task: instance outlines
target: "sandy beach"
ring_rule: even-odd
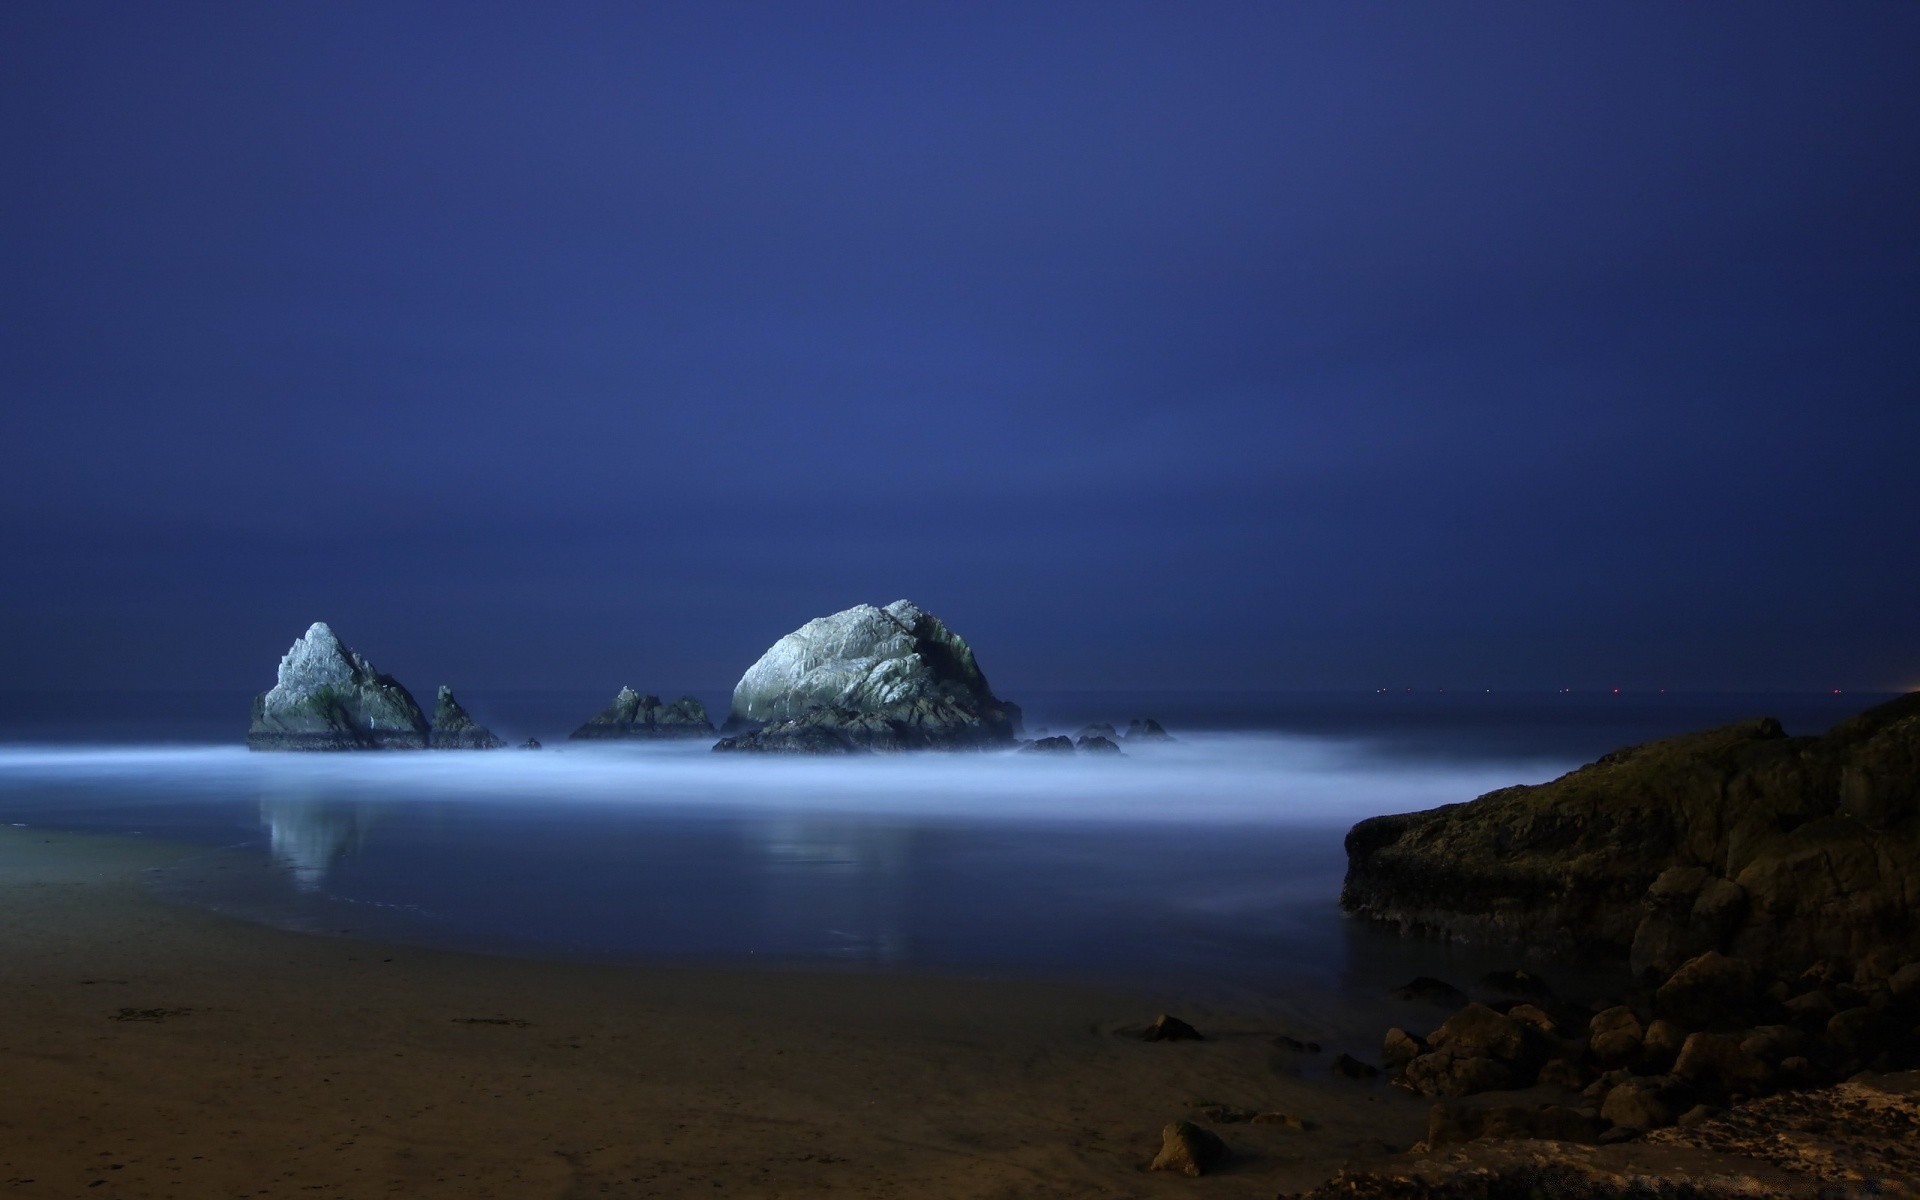
[[[186,851],[148,840],[0,829],[0,1056],[0,1187],[6,1195],[174,1197],[540,1197],[763,1196],[829,1191],[872,1196],[1162,1196],[1262,1196],[1314,1186],[1347,1161],[1405,1147],[1423,1134],[1427,1103],[1386,1087],[1330,1078],[1324,1064],[1274,1048],[1281,1025],[1195,1008],[1181,1012],[1210,1035],[1206,1042],[1146,1043],[1128,1035],[1155,1015],[1139,998],[1043,984],[878,974],[614,967],[456,954],[287,932],[175,905],[148,895],[142,876]],[[1222,1126],[1234,1158],[1205,1181],[1146,1171],[1165,1125],[1205,1101],[1301,1117],[1311,1128],[1259,1123]]]

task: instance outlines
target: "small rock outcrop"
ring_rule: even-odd
[[[814,620],[776,642],[742,677],[734,691],[727,729],[738,733],[715,744],[714,750],[825,754],[1010,746],[1019,727],[1019,709],[993,695],[969,645],[940,621],[904,599],[883,608],[864,604]]]
[[[1075,748],[1073,740],[1066,736],[1040,737],[1022,748],[1021,753],[1058,754],[1074,754]]]
[[[684,696],[670,704],[651,694],[641,694],[624,685],[608,706],[568,736],[573,740],[606,740],[697,738],[713,736],[714,728],[702,703],[692,696]]]
[[[1077,750],[1081,752],[1101,754],[1122,754],[1120,746],[1105,736],[1082,736],[1076,744]]]
[[[1547,784],[1502,789],[1465,804],[1362,821],[1347,836],[1349,867],[1341,902],[1346,910],[1411,932],[1525,944],[1553,954],[1621,956],[1641,975],[1664,975],[1708,950],[1737,956],[1773,973],[1794,972],[1822,959],[1853,965],[1876,957],[1898,963],[1920,957],[1920,777],[1920,692],[1869,710],[1819,737],[1788,737],[1775,720],[1764,719],[1621,750]]]
[[[1125,736],[1127,742],[1170,742],[1175,740],[1158,721],[1152,718],[1138,718],[1130,721]]]
[[[429,738],[429,748],[439,750],[469,749],[484,750],[502,748],[507,744],[492,734],[490,730],[474,722],[448,686],[441,686],[437,693],[435,711]]]
[[[250,749],[321,751],[387,749],[425,749],[429,743],[429,725],[415,700],[399,682],[378,672],[366,659],[343,645],[325,622],[315,622],[280,660],[276,685],[255,698],[247,741]]]

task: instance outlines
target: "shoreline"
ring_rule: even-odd
[[[1258,1196],[1313,1187],[1349,1161],[1399,1150],[1422,1135],[1427,1104],[1379,1085],[1326,1078],[1324,1064],[1273,1048],[1284,1025],[1195,1007],[1181,1012],[1210,1035],[1201,1043],[1144,1043],[1129,1034],[1154,1018],[1136,995],[1069,984],[885,972],[610,965],[463,953],[272,929],[154,897],[144,877],[184,852],[160,840],[0,828],[0,898],[14,918],[0,932],[6,1092],[0,1099],[0,1183],[17,1195],[218,1196],[303,1191],[329,1196],[760,1195],[833,1188],[899,1195],[1156,1196],[1185,1181],[1145,1172],[1164,1126],[1208,1102],[1301,1116],[1312,1128],[1241,1124],[1222,1127],[1235,1156],[1208,1185],[1216,1194]]]

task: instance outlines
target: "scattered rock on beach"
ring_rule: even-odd
[[[1377,1078],[1381,1073],[1380,1069],[1343,1052],[1333,1060],[1331,1067],[1332,1072],[1350,1079],[1365,1080]]]
[[[1197,1178],[1225,1158],[1227,1150],[1224,1142],[1209,1129],[1188,1121],[1177,1121],[1165,1126],[1162,1132],[1162,1147],[1148,1168],[1154,1171],[1177,1171]]]
[[[392,677],[379,673],[365,658],[344,646],[325,622],[315,622],[280,660],[276,685],[255,698],[247,741],[250,749],[319,751],[427,748],[430,726],[410,693]]]
[[[435,711],[429,736],[429,748],[439,750],[469,749],[486,750],[502,748],[506,743],[475,722],[455,697],[450,687],[442,685],[437,691]]]
[[[1204,1040],[1204,1036],[1191,1025],[1178,1017],[1163,1013],[1158,1015],[1152,1023],[1140,1035],[1140,1040],[1151,1041]]]

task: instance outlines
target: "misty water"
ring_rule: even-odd
[[[1502,785],[1546,780],[1619,745],[1762,714],[1781,716],[1792,733],[1817,733],[1878,697],[1587,694],[1025,695],[1029,726],[1071,732],[1085,721],[1156,715],[1180,740],[1103,758],[968,753],[824,760],[714,755],[705,743],[567,744],[563,733],[605,701],[604,695],[473,692],[474,715],[515,740],[534,733],[548,749],[481,753],[271,754],[244,749],[244,695],[0,696],[0,820],[16,825],[167,838],[196,848],[153,880],[168,898],[299,930],[502,953],[682,963],[908,970],[1077,980],[1262,1008],[1305,995],[1376,994],[1397,976],[1475,973],[1515,957],[1409,942],[1343,918],[1337,908],[1346,828],[1363,817],[1465,800]]]

